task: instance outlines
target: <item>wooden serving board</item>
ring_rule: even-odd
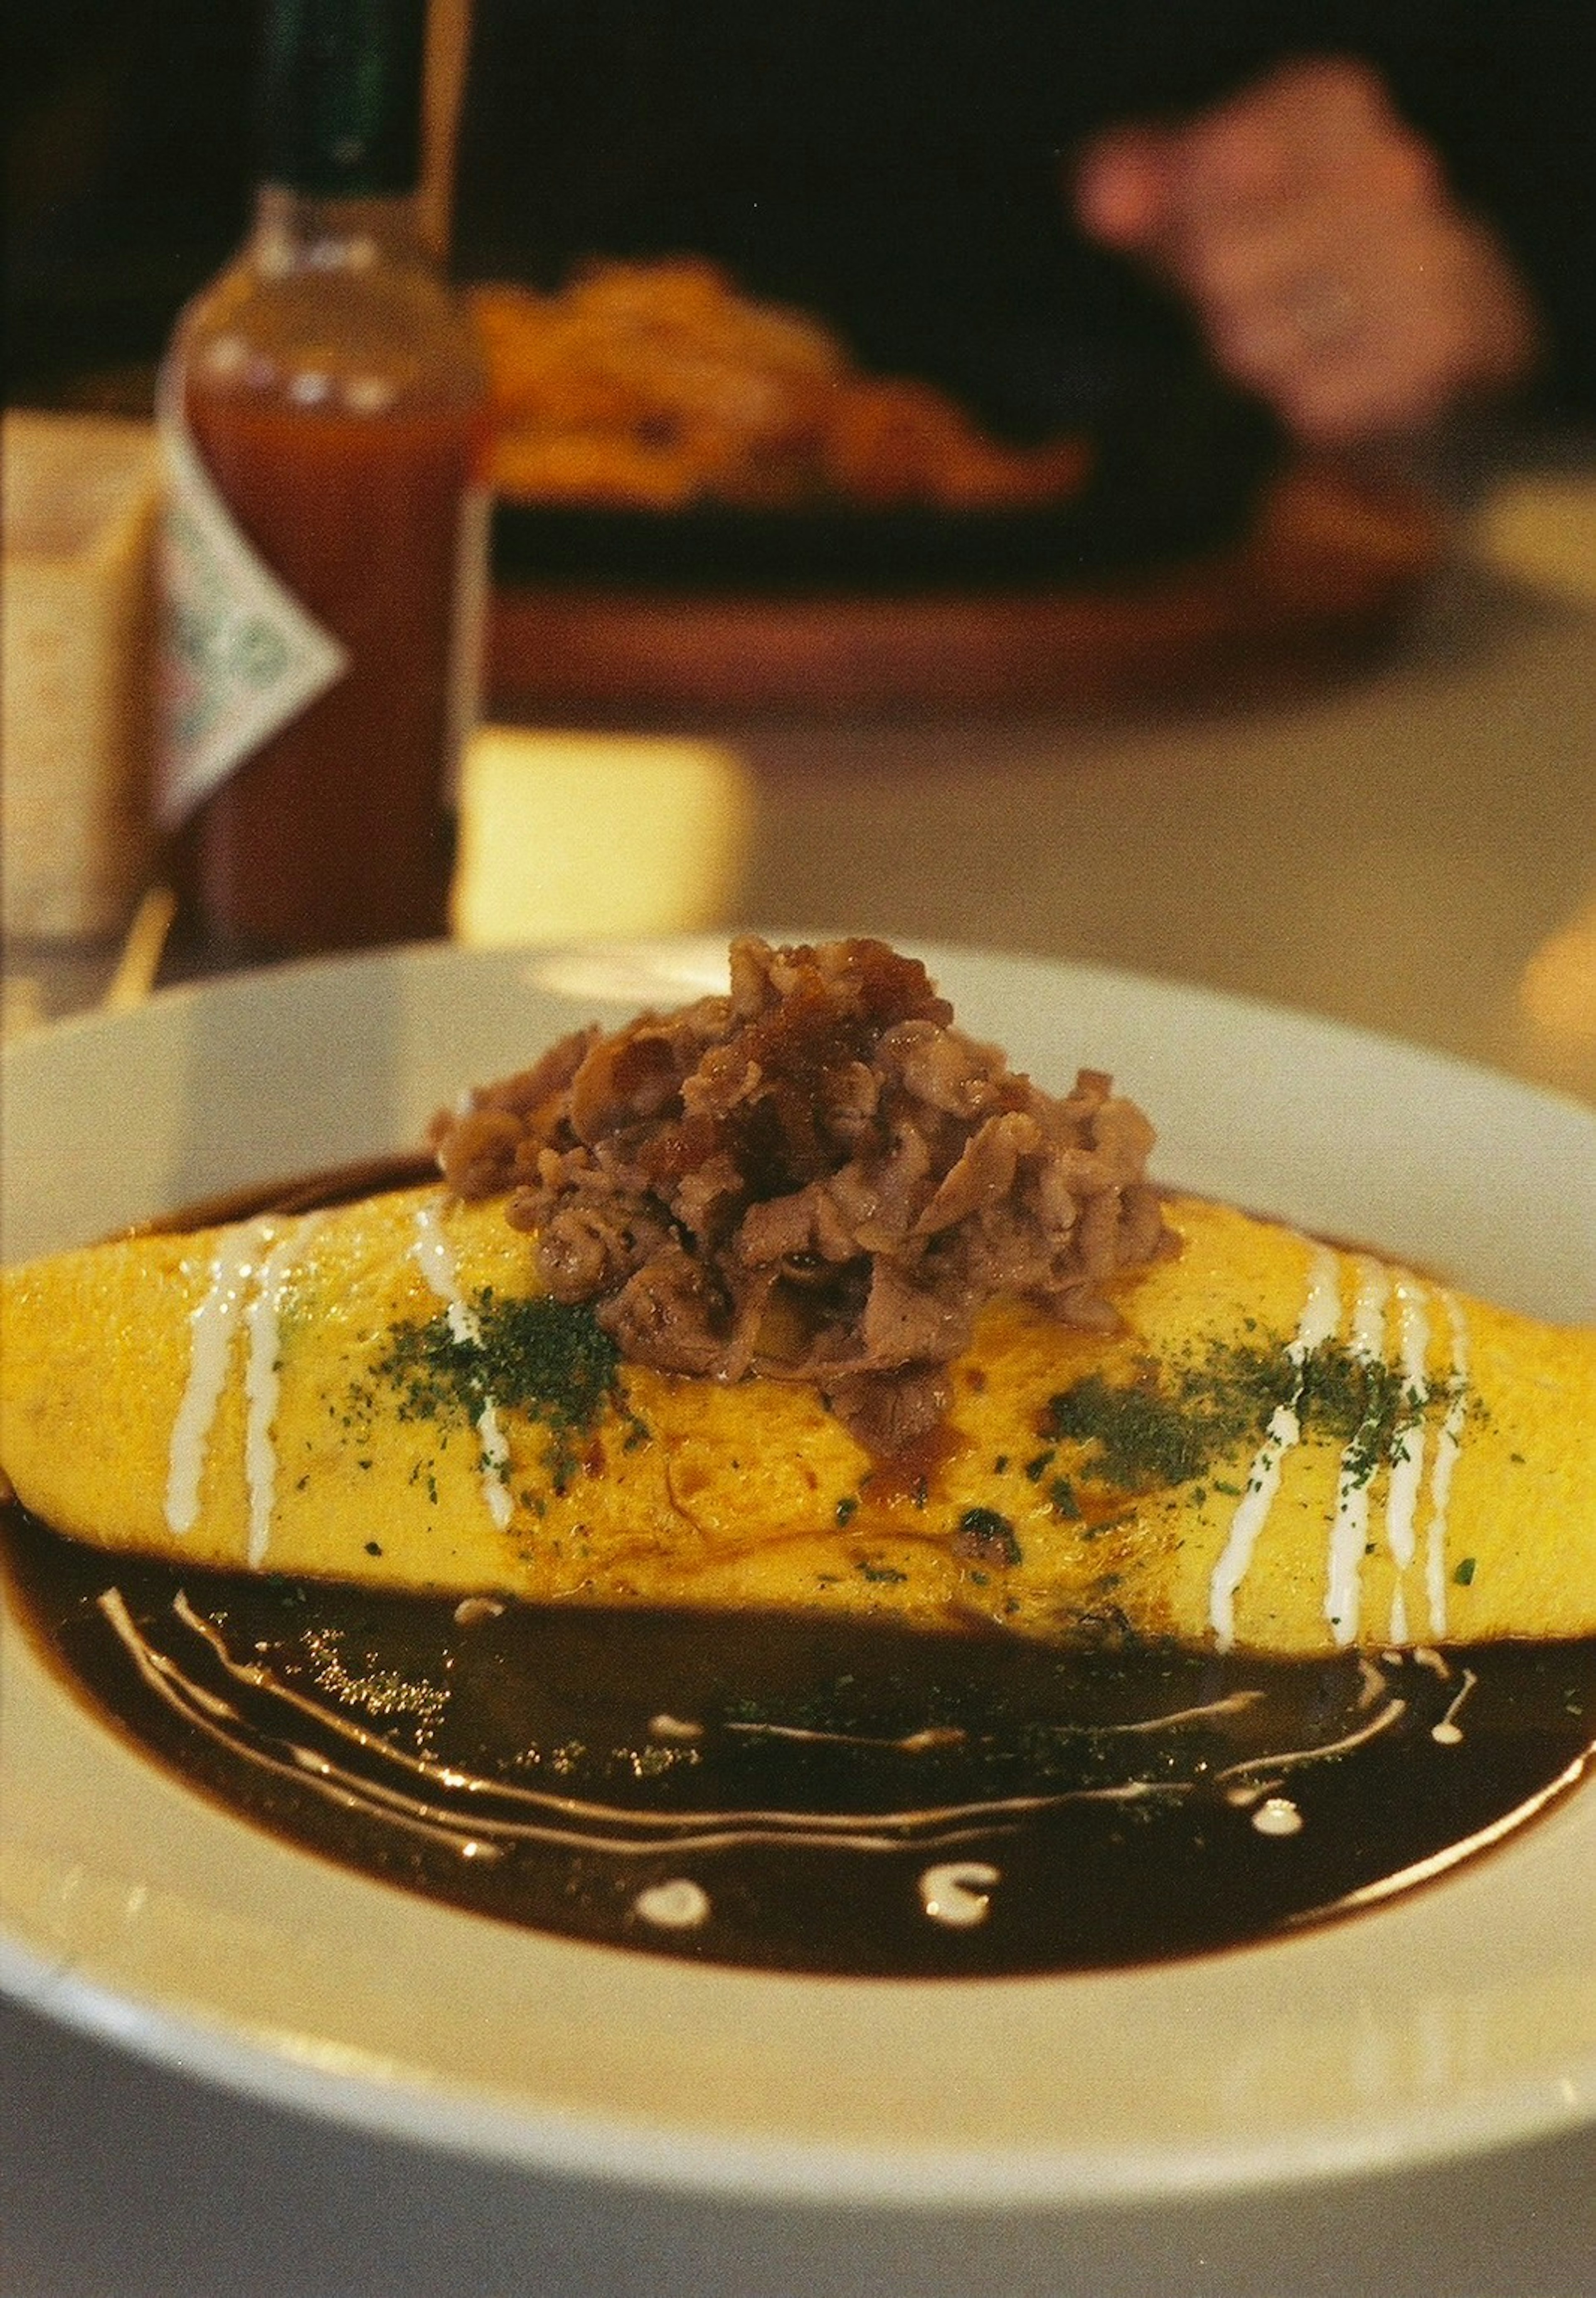
[[[1262,673],[1316,666],[1358,649],[1387,630],[1441,559],[1446,527],[1438,508],[1411,487],[1313,466],[1290,468],[1268,492],[1245,542],[1203,561],[1094,586],[896,596],[771,596],[505,583],[495,590],[488,639],[488,707],[494,715],[515,718],[561,707],[794,709],[831,715],[920,705],[1019,708],[1073,704],[1097,706],[1216,688]]]

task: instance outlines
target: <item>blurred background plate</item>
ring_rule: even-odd
[[[575,707],[790,709],[828,714],[913,705],[1113,707],[1138,700],[1197,698],[1240,684],[1252,693],[1342,664],[1390,634],[1443,558],[1448,526],[1442,505],[1413,483],[1330,467],[1291,466],[1232,494],[1222,529],[1209,528],[1203,549],[1153,564],[1125,559],[1085,500],[1073,511],[951,521],[928,513],[778,519],[778,514],[592,515],[500,508],[495,528],[495,594],[489,637],[488,684],[492,709],[503,717]],[[775,571],[733,579],[719,570],[736,558]],[[917,580],[898,579],[922,544]]]
[[[1263,488],[1280,459],[1277,434],[1260,409],[1198,374],[1149,373],[1125,381],[1113,410],[1083,405],[1080,432],[1093,459],[1079,493],[1057,504],[1014,510],[959,511],[914,504],[757,508],[706,501],[669,511],[499,501],[493,518],[493,565],[501,581],[657,588],[695,595],[735,588],[765,595],[998,591],[1080,583],[1132,568],[1154,566],[1230,547],[1250,528]]]

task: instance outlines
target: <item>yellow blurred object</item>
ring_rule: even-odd
[[[1474,517],[1471,537],[1473,554],[1502,574],[1585,607],[1596,605],[1596,479],[1582,475],[1542,475],[1507,480],[1491,490]]]
[[[752,801],[748,773],[733,751],[690,740],[487,727],[478,728],[467,742],[460,784],[459,848],[451,905],[453,934],[467,946],[545,945],[596,938],[615,938],[696,931],[726,922],[734,905],[751,821]]]
[[[1569,921],[1538,945],[1524,968],[1517,988],[1517,1012],[1524,1029],[1548,1052],[1566,1052],[1571,1055],[1596,1046],[1596,898],[1594,895]]]
[[[4,852],[2,918],[8,936],[94,938],[125,926],[151,852],[146,804],[151,713],[152,560],[159,489],[153,426],[113,417],[9,412],[0,426],[4,467],[3,711],[4,783],[0,785],[0,838]]]

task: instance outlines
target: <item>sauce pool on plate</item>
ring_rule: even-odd
[[[1242,1947],[1378,1904],[1484,1851],[1569,1790],[1588,1769],[1596,1730],[1596,1642],[1528,1643],[1298,1662],[1155,1649],[1060,1651],[997,1635],[930,1635],[860,1623],[566,1608],[394,1595],[114,1558],[67,1542],[11,1509],[3,1547],[14,1608],[51,1663],[96,1714],[198,1791],[304,1851],[483,1916],[608,1946],[786,1971],[918,1978],[990,1976],[1120,1967]]]

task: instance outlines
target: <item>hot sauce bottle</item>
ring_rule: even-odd
[[[263,88],[264,161],[250,236],[234,263],[181,315],[161,379],[161,424],[168,472],[161,810],[192,926],[229,953],[261,956],[358,946],[439,933],[445,922],[454,760],[473,710],[485,578],[487,414],[486,379],[470,324],[423,242],[417,215],[426,0],[269,0]]]

